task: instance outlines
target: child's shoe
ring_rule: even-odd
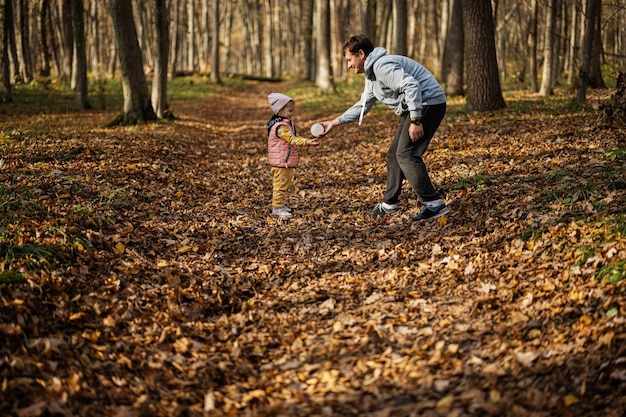
[[[272,215],[279,217],[283,219],[288,219],[292,217],[293,217],[286,207],[277,207],[272,209]]]

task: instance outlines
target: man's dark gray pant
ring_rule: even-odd
[[[408,113],[404,115],[388,151],[387,178],[387,185],[383,201],[389,204],[397,204],[404,179],[408,181],[412,188],[422,201],[426,202],[436,200],[440,198],[431,181],[425,164],[422,158],[430,142],[446,113],[446,103],[423,107],[421,120],[424,130],[424,135],[418,142],[412,142],[408,132],[411,121]]]

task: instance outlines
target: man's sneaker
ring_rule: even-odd
[[[435,219],[446,215],[450,212],[449,208],[444,204],[442,204],[434,208],[429,208],[425,204],[420,213],[412,217],[413,220],[416,221],[428,219],[433,218]]]
[[[385,215],[388,215],[397,212],[399,209],[397,204],[389,204],[382,202],[376,205],[373,210],[369,212],[369,215],[373,217],[377,217]]]
[[[279,217],[283,219],[288,219],[294,216],[289,212],[287,208],[283,207],[279,207],[277,208],[273,208],[272,211],[272,215]]]

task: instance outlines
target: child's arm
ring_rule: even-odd
[[[302,137],[297,136],[292,134],[288,127],[284,126],[279,126],[276,133],[278,137],[292,145],[301,146],[315,146],[319,145],[319,141],[316,139],[309,139]]]

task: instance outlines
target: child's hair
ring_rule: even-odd
[[[357,54],[362,49],[367,57],[373,50],[374,46],[371,40],[364,34],[351,36],[346,42],[343,47],[344,55],[347,51],[353,54]]]

